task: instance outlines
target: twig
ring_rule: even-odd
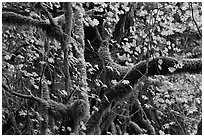
[[[185,133],[185,132],[183,128],[180,124],[175,116],[175,115],[167,106],[167,109],[173,116],[177,124],[180,128],[182,131],[184,135]]]
[[[98,38],[100,41],[101,43],[103,40],[99,32],[97,27],[95,27],[96,33],[98,37]]]
[[[199,33],[200,37],[202,37],[202,34],[200,30],[196,21],[195,20],[193,10],[192,2],[190,2],[190,6],[192,11],[192,18],[194,22]]]
[[[55,21],[53,20],[52,16],[45,7],[44,7],[42,2],[39,2],[39,6],[42,8],[49,20],[51,25],[56,25]]]
[[[4,91],[3,93],[5,97],[5,102],[7,103],[5,103],[7,107],[11,112],[10,115],[11,115],[11,119],[14,129],[17,133],[17,134],[21,135],[22,134],[20,130],[17,125],[14,113],[13,111],[15,110],[11,107],[9,107],[8,99],[6,98],[5,93]]]
[[[42,102],[42,100],[40,98],[36,97],[31,94],[32,95],[26,95],[19,93],[15,92],[11,90],[3,83],[2,82],[2,87],[8,92],[16,96],[23,98],[32,99],[38,102]]]
[[[2,75],[6,80],[9,87],[10,88],[11,88],[10,83],[7,77],[3,74]]]

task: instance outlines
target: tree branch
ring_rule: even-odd
[[[96,34],[100,42],[104,41],[103,40],[101,36],[97,27],[97,26],[94,27],[96,31]]]
[[[42,2],[40,2],[37,4],[41,7],[39,8],[43,8],[42,9],[45,13],[49,20],[51,25],[57,25],[55,21],[54,21],[52,16],[45,7],[44,7]]]
[[[65,17],[65,32],[67,35],[65,38],[65,42],[63,43],[62,44],[63,49],[64,53],[64,66],[65,82],[65,89],[68,95],[72,94],[71,93],[71,81],[69,69],[69,61],[68,57],[69,53],[68,54],[69,50],[69,46],[71,39],[72,22],[73,14],[72,7],[70,2],[66,2],[68,3],[64,3]]]
[[[35,26],[36,27],[41,28],[46,32],[47,36],[54,38],[60,42],[63,42],[64,38],[64,34],[65,35],[62,30],[62,29],[59,25],[53,24],[48,23],[50,22],[44,21],[33,19],[30,17],[22,16],[22,15],[11,12],[5,12],[3,13],[2,14],[2,22],[5,23],[17,25],[31,26]]]
[[[7,23],[22,25],[31,25],[42,28],[44,30],[45,30],[50,27],[50,23],[46,21],[43,21],[31,18],[31,17],[24,16],[13,12],[3,12],[2,15],[2,21],[3,23]]]
[[[34,100],[38,102],[42,102],[42,99],[39,98],[32,95],[26,95],[19,93],[15,92],[11,90],[3,83],[2,82],[2,87],[8,92],[16,96],[23,98],[30,99]]]
[[[196,21],[195,20],[193,10],[192,2],[190,2],[191,12],[192,10],[192,16],[193,22],[194,22],[199,33],[200,37],[202,37],[202,34],[200,30]]]
[[[191,73],[193,74],[202,72],[202,59],[185,59],[179,60],[175,58],[171,57],[160,57],[156,58],[149,60],[149,63],[147,76],[160,75],[170,75],[178,73]],[[137,84],[137,80],[142,77],[145,73],[146,63],[146,61],[142,61],[132,67],[129,72],[125,75],[123,79],[125,80],[129,80],[131,86],[133,86],[136,82]],[[160,65],[159,62],[162,62]]]
[[[202,59],[186,59],[180,60],[180,61],[174,58],[168,57],[159,57],[148,61],[149,62],[149,66],[147,76],[158,75],[168,75],[178,73],[187,73],[185,72],[194,73],[198,73],[202,72]],[[146,72],[146,61],[141,61],[141,62],[133,66],[127,73],[123,78],[123,79],[113,86],[107,91],[105,96],[108,98],[109,102],[116,101],[120,101],[124,99],[126,97],[132,92],[132,88],[138,81]],[[95,112],[91,118],[93,122],[94,121],[92,118],[96,117],[98,120],[100,116],[101,117],[104,112],[109,106],[110,105],[107,105],[103,107],[97,112],[96,113]],[[88,127],[88,131],[94,130],[94,127],[98,124],[96,121],[95,125]],[[178,64],[182,64],[181,67],[175,68]],[[176,70],[172,71],[168,68],[173,68]],[[159,63],[157,62],[162,62],[158,68]],[[127,84],[124,80],[128,81],[128,83]],[[87,133],[92,134],[92,131]]]
[[[114,72],[119,73],[120,76],[124,76],[131,67],[129,66],[122,66],[118,64],[115,62],[114,61],[111,56],[111,54],[109,50],[109,42],[105,40],[103,41],[102,41],[101,45],[98,51],[99,55],[100,55],[101,59],[104,63],[104,64],[112,67],[114,71]]]

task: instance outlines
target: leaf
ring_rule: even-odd
[[[99,70],[99,67],[97,63],[95,66],[94,64],[94,68],[97,70]]]
[[[159,65],[162,65],[163,62],[162,59],[159,59],[158,62]]]
[[[159,134],[161,135],[165,135],[165,133],[161,130],[159,130]]]
[[[113,72],[113,68],[110,66],[105,66],[105,67]]]
[[[5,56],[4,57],[5,60],[10,60],[11,59],[11,55],[7,55]]]
[[[22,110],[20,112],[19,110],[19,115],[22,116],[26,116],[28,114]]]
[[[35,89],[39,89],[39,86],[34,84],[35,85],[33,85]]]
[[[170,67],[168,68],[169,72],[173,73],[176,69],[174,67]]]
[[[95,106],[93,106],[93,110],[98,111],[98,108]]]
[[[92,26],[97,26],[99,23],[100,22],[96,19],[93,19],[92,24]]]
[[[50,85],[52,84],[52,82],[48,80],[47,79],[47,84]]]
[[[126,12],[130,10],[129,6],[128,8],[127,6],[125,9]]]
[[[110,104],[110,102],[107,96],[104,95],[105,100],[109,102]]]
[[[166,44],[169,45],[172,43],[169,41],[168,40]]]
[[[149,13],[145,10],[144,10],[140,12],[139,15],[140,16],[144,16],[148,14]]]
[[[23,64],[19,64],[18,66],[19,70],[20,68],[21,70],[24,65]]]
[[[122,83],[126,85],[130,83],[129,80],[123,80]]]
[[[66,91],[65,90],[62,90],[59,92],[63,95],[67,96],[68,95]]]
[[[176,97],[178,98],[176,98],[177,103],[180,103],[184,102],[183,98]]]
[[[168,123],[166,123],[165,125],[164,123],[164,128],[169,129],[169,127],[170,127]]]
[[[39,75],[35,72],[33,72],[31,73],[33,77],[37,77]]]
[[[146,95],[142,95],[142,97],[144,100],[148,100],[148,97]]]
[[[72,131],[71,127],[67,127],[67,130],[71,132]]]
[[[47,64],[45,63],[47,62],[43,61],[38,62],[43,65],[43,64]]]
[[[55,125],[53,127],[56,131],[59,130],[59,127]]]
[[[162,70],[161,65],[158,65],[158,67],[161,71]]]
[[[48,58],[48,62],[53,63],[54,63],[54,59],[52,58]]]
[[[115,80],[111,80],[111,83],[115,85],[117,84],[117,81]]]
[[[81,128],[82,130],[86,130],[87,129],[86,126],[82,120],[80,123],[81,124]]]

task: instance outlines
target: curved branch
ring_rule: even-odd
[[[52,16],[45,7],[44,7],[42,2],[40,2],[37,4],[41,7],[39,8],[42,8],[49,20],[51,24],[52,25],[56,25],[56,22],[54,21]]]
[[[196,135],[202,135],[202,118],[198,124],[197,129],[197,131]]]
[[[94,134],[94,130],[97,125],[99,124],[99,120],[100,120],[104,112],[109,106],[111,101],[120,101],[124,99],[132,92],[132,88],[138,81],[141,78],[146,74],[147,75],[145,76],[162,75],[169,75],[177,73],[187,73],[185,72],[194,73],[200,73],[202,70],[202,59],[185,59],[179,60],[175,58],[169,57],[160,57],[148,60],[148,72],[146,73],[147,63],[147,61],[142,61],[137,64],[133,66],[122,66],[113,61],[111,54],[109,50],[109,42],[105,40],[101,43],[101,45],[98,51],[98,52],[101,58],[105,65],[108,65],[112,67],[115,71],[119,72],[121,76],[123,76],[122,80],[120,81],[105,92],[107,94],[104,96],[108,98],[103,102],[101,103],[105,106],[101,106],[98,112],[94,113],[87,124],[87,134]]]
[[[178,73],[191,73],[193,74],[202,72],[202,59],[185,59],[179,60],[175,58],[171,57],[160,57],[156,58],[149,60],[149,63],[147,76],[160,75],[170,75]],[[131,86],[132,86],[137,83],[137,80],[142,77],[145,73],[146,63],[146,61],[142,61],[132,67],[132,70],[131,68],[124,77],[123,79],[128,80],[129,80]],[[161,64],[158,63],[161,62]]]
[[[62,29],[59,25],[53,24],[48,23],[50,22],[45,21],[37,20],[30,17],[22,16],[22,15],[11,12],[3,12],[2,15],[2,22],[5,23],[15,24],[21,26],[19,25],[30,26],[32,25],[36,27],[41,28],[45,31],[47,35],[51,37],[56,39],[57,40],[62,43],[64,40],[64,36],[67,35],[63,33]]]
[[[194,22],[199,33],[200,37],[202,37],[202,34],[200,30],[196,21],[195,20],[193,10],[192,2],[190,2],[190,4],[192,12],[192,16],[193,22]]]
[[[77,128],[78,124],[79,126],[80,121],[84,119],[86,117],[89,110],[89,105],[88,107],[87,102],[82,99],[79,99],[75,101],[70,105],[65,105],[61,103],[59,103],[53,100],[49,99],[48,100],[39,98],[34,96],[35,95],[26,95],[22,94],[12,91],[4,84],[2,84],[2,86],[5,90],[14,95],[23,98],[30,99],[34,100],[42,105],[43,109],[43,110],[47,110],[49,115],[56,119],[57,120],[64,118],[69,118],[73,119],[74,123],[71,123],[69,124],[75,126],[71,128]]]
[[[114,72],[119,73],[120,76],[124,76],[131,67],[132,66],[122,66],[118,64],[115,62],[114,61],[111,56],[111,54],[109,50],[109,42],[105,40],[101,43],[101,45],[98,51],[98,52],[100,56],[102,61],[103,61],[105,65],[111,66],[113,68]]]
[[[15,92],[11,90],[3,83],[2,82],[2,87],[8,92],[15,96],[22,98],[35,100],[36,102],[41,103],[43,102],[41,98],[35,97],[35,96],[31,94],[32,95],[26,95],[19,93]]]
[[[159,75],[169,75],[179,73],[188,73],[186,72],[193,73],[201,73],[202,71],[202,59],[188,59],[178,60],[174,58],[168,57],[159,57],[149,61],[148,72],[146,75],[148,76]],[[132,90],[131,86],[132,87],[136,84],[141,77],[143,77],[146,72],[146,61],[141,61],[141,62],[133,66],[127,73],[124,77],[122,77],[124,78],[111,88],[111,89],[107,94],[109,101],[117,100],[118,101],[124,99]],[[127,85],[124,81],[125,80],[130,82]],[[180,64],[182,64],[180,67],[176,68],[174,67],[177,66]],[[160,64],[160,68],[158,62],[162,62],[162,64]],[[173,70],[173,71],[171,70],[172,68]]]
[[[141,128],[134,122],[133,121],[129,121],[128,125],[129,123],[128,127],[129,125],[129,127],[132,131],[134,134],[142,134],[143,132]]]
[[[194,73],[198,73],[202,72],[202,59],[188,59],[178,60],[174,58],[168,57],[159,57],[148,61],[150,62],[149,63],[147,76],[158,75],[168,75],[178,73],[187,73],[185,72]],[[105,96],[107,97],[109,102],[116,101],[120,101],[124,99],[126,97],[132,92],[132,88],[138,81],[146,72],[146,61],[141,61],[141,62],[133,66],[127,73],[123,78],[123,79],[113,86],[107,91]],[[95,121],[94,116],[98,120],[109,106],[109,104],[106,104],[106,106],[101,107],[98,112],[94,113],[90,120]],[[94,130],[94,127],[99,123],[95,122],[93,126],[88,127],[88,131]],[[179,67],[176,68],[174,67],[180,64],[183,64]],[[172,71],[168,68],[173,68],[176,70]],[[92,134],[92,132],[87,132],[88,134]],[[158,62],[160,62],[160,68],[159,66],[158,68],[159,64]],[[103,106],[103,101],[102,104]]]

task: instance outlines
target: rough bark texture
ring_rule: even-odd
[[[20,25],[31,25],[44,28],[48,28],[50,27],[50,23],[47,21],[40,21],[36,19],[34,19],[30,17],[25,16],[12,12],[3,12],[2,15],[2,22]]]
[[[79,92],[78,90],[78,97],[79,99],[83,99],[86,103],[86,105],[82,106],[81,105],[81,110],[84,110],[79,112],[83,113],[84,118],[80,120],[84,120],[85,122],[89,119],[90,115],[89,113],[90,111],[90,106],[88,98],[88,85],[87,81],[86,64],[84,54],[85,46],[84,37],[84,33],[83,16],[83,12],[82,4],[80,3],[76,3],[76,7],[74,10],[74,26],[73,31],[74,37],[77,43],[77,44],[75,47],[77,53],[76,56],[77,60],[76,65],[77,71],[79,75],[78,74],[77,83],[75,83],[79,86],[80,90]]]
[[[101,58],[101,59],[104,63],[104,65],[107,65],[112,67],[115,73],[117,73],[121,76],[120,77],[124,76],[131,67],[129,66],[122,66],[118,64],[115,62],[114,61],[111,56],[111,54],[109,50],[109,43],[107,41],[103,41],[101,44],[100,48],[99,48],[98,52]]]
[[[74,9],[74,27],[73,31],[74,37],[75,38],[77,42],[76,49],[77,54],[76,55],[78,61],[77,62],[77,71],[79,72],[78,79],[78,84],[82,90],[80,94],[81,94],[82,98],[86,100],[88,103],[87,88],[88,85],[86,80],[87,76],[86,69],[86,64],[84,56],[85,43],[84,40],[84,33],[83,18],[82,9],[83,11],[82,5],[81,3],[77,3],[77,8]]]
[[[68,95],[72,94],[71,93],[71,79],[69,69],[69,65],[70,65],[68,57],[69,53],[69,45],[71,40],[71,36],[72,24],[73,12],[72,7],[70,2],[66,3],[64,3],[65,17],[65,33],[67,34],[65,38],[65,43],[64,41],[62,48],[63,46],[64,56],[64,66],[65,82],[65,89]]]

